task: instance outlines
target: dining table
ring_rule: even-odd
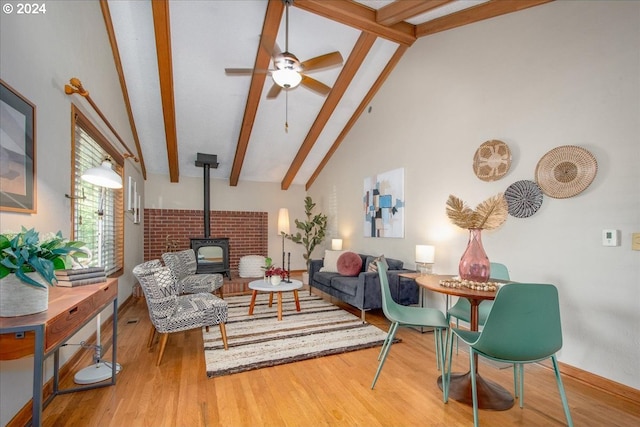
[[[482,301],[495,299],[497,291],[474,290],[467,287],[452,287],[442,286],[441,282],[454,280],[457,276],[449,275],[425,274],[417,276],[415,280],[418,285],[430,291],[458,297],[465,298],[470,302],[470,331],[478,331],[478,306]],[[480,409],[506,410],[512,407],[514,403],[514,399],[510,392],[500,385],[482,377],[478,371],[477,354],[475,354],[476,378],[478,405]],[[473,406],[471,371],[464,373],[451,373],[449,388],[449,397],[459,402]],[[442,389],[442,375],[438,379],[438,386]],[[507,281],[491,280],[495,282],[507,283]]]

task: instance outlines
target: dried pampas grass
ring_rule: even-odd
[[[460,199],[455,196],[450,195],[447,201],[446,208],[447,215],[454,224],[465,229],[480,229],[491,230],[497,228],[506,221],[508,213],[508,206],[502,192],[484,201],[477,206],[475,210],[471,209]]]

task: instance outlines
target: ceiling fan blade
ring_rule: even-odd
[[[263,41],[262,43],[262,47],[266,50],[271,57],[274,58],[282,53],[282,51],[276,41],[273,46],[270,46]]]
[[[340,52],[336,51],[330,53],[312,58],[301,63],[302,69],[306,72],[334,66],[343,64],[343,59]]]
[[[268,73],[272,70],[266,70],[258,69],[260,70],[255,70],[251,68],[225,68],[225,74],[244,75],[251,75],[255,72],[256,73]]]
[[[267,99],[273,99],[277,97],[283,88],[274,83],[267,95]]]
[[[331,88],[323,83],[308,76],[302,74],[302,78],[301,85],[303,85],[309,89],[318,93],[322,95],[326,95],[330,92]]]

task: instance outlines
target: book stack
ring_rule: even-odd
[[[92,284],[106,282],[106,275],[103,267],[88,267],[86,268],[74,269],[56,270],[54,271],[57,281],[57,286],[68,287],[73,287]]]

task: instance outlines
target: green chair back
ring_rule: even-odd
[[[480,336],[473,346],[479,351],[489,357],[513,362],[532,361],[544,359],[556,353],[562,346],[562,336],[558,295],[556,286],[548,284],[537,284],[511,283],[501,287],[498,292],[492,308],[487,318]]]

